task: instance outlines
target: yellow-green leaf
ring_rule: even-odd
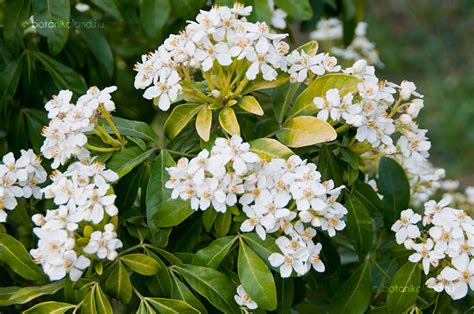
[[[250,147],[251,151],[255,152],[262,158],[266,160],[270,160],[274,158],[281,158],[286,159],[293,155],[294,155],[293,151],[278,141],[274,139],[266,138],[259,138],[261,139],[254,140],[250,142]]]
[[[225,107],[220,113],[218,118],[219,120],[220,125],[223,129],[226,132],[231,135],[240,135],[240,127],[237,118],[233,109],[229,107]]]
[[[190,314],[195,313],[199,314],[201,312],[195,308],[184,301],[180,300],[173,299],[159,298],[146,298],[145,300],[152,305],[155,309],[159,311],[159,313],[170,314],[176,313],[177,314],[182,313],[186,313]]]
[[[106,281],[105,286],[107,292],[118,299],[124,304],[128,304],[132,296],[132,286],[129,275],[126,269],[119,259],[116,265],[110,274]]]
[[[156,274],[161,266],[153,258],[143,254],[137,253],[133,254],[128,254],[121,257],[120,259],[133,271],[146,276],[150,276]]]
[[[167,119],[165,123],[165,132],[169,138],[173,139],[175,137],[181,132],[197,113],[198,113],[202,106],[201,104],[184,104],[175,107],[170,115]]]
[[[46,301],[48,302],[43,302],[35,305],[22,313],[25,314],[60,314],[65,313],[69,310],[75,308],[75,305],[67,303],[51,301]]]
[[[345,74],[333,73],[318,77],[298,96],[292,109],[289,114],[289,118],[297,116],[315,114],[318,110],[315,104],[314,106],[313,99],[316,97],[324,97],[329,89],[336,88],[339,90],[341,96],[344,96],[349,93],[356,92],[359,81],[357,77]]]
[[[277,138],[284,144],[290,147],[302,147],[335,140],[337,138],[337,134],[333,127],[328,123],[320,119],[310,116],[300,116],[291,119],[285,123],[285,124],[276,134]]]
[[[212,112],[207,106],[203,106],[197,115],[196,122],[196,129],[198,134],[205,142],[209,141],[212,121]]]
[[[260,105],[258,101],[255,97],[249,95],[243,97],[239,99],[237,103],[242,109],[246,111],[254,114],[260,116],[264,114],[264,112]]]
[[[296,49],[299,51],[303,51],[310,56],[315,56],[318,50],[319,46],[318,42],[314,40],[309,42],[308,42],[301,46]]]

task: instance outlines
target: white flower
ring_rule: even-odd
[[[470,261],[466,255],[462,255],[452,259],[452,263],[455,268],[447,266],[441,272],[441,278],[449,282],[445,287],[444,290],[455,300],[462,298],[467,295],[469,286],[471,290],[474,290],[474,259]]]
[[[417,97],[418,97],[422,96],[420,94],[416,92],[416,87],[414,83],[409,81],[402,81],[402,83],[400,85],[400,95],[403,100],[407,100],[413,95]]]
[[[321,260],[320,255],[321,250],[323,246],[319,243],[315,244],[310,250],[308,262],[308,266],[309,265],[314,268],[317,272],[324,272],[325,270],[325,266]]]
[[[432,240],[428,239],[425,243],[413,244],[411,248],[417,252],[409,256],[409,262],[416,263],[422,260],[423,269],[426,275],[429,273],[430,264],[437,268],[439,260],[443,258],[444,256],[432,250],[434,245]]]
[[[177,71],[171,71],[171,73],[167,73],[166,71],[162,71],[159,77],[155,80],[154,85],[146,89],[144,93],[144,98],[149,99],[153,99],[159,97],[157,105],[161,110],[166,111],[169,109],[171,103],[177,100],[179,92],[181,91],[181,85],[177,84],[181,80]]]
[[[341,116],[341,98],[338,89],[334,88],[333,89],[329,89],[326,93],[325,99],[321,97],[314,97],[313,102],[319,110],[317,117],[322,120],[327,121],[329,117],[334,121],[338,121]]]
[[[294,247],[299,245],[294,243],[286,237],[282,236],[277,239],[276,242],[283,254],[277,253],[272,253],[269,257],[269,261],[273,267],[279,267],[281,276],[283,278],[287,278],[291,276],[294,269],[298,275],[304,275],[307,271],[305,264],[308,258],[309,252],[306,247],[298,247],[295,251]]]
[[[418,213],[414,213],[412,209],[408,209],[401,212],[401,218],[394,223],[391,228],[392,231],[396,232],[396,240],[398,244],[402,244],[408,239],[414,239],[418,238],[421,234],[416,224],[421,221],[421,217]]]
[[[57,96],[53,96],[53,98],[45,104],[45,108],[48,112],[48,118],[51,119],[56,117],[60,114],[64,114],[68,112],[73,105],[71,104],[72,92],[68,90],[61,90],[58,94]]]
[[[122,243],[118,238],[117,240],[117,235],[114,231],[114,225],[110,223],[104,226],[104,231],[95,231],[91,234],[89,243],[84,247],[83,251],[88,254],[96,254],[99,259],[104,259],[106,258],[111,261],[115,259],[118,254],[116,250],[122,247]]]
[[[249,310],[253,310],[257,309],[258,306],[250,297],[245,291],[242,285],[237,286],[237,293],[234,297],[235,302],[240,306],[243,306],[249,309]]]

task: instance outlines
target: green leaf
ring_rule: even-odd
[[[277,309],[277,313],[285,314],[286,313],[291,313],[292,303],[293,305],[294,287],[294,282],[293,278],[281,278],[281,276],[277,276],[275,277],[277,292],[277,298],[278,304]]]
[[[108,168],[116,172],[119,176],[119,178],[123,177],[135,168],[150,158],[154,154],[156,149],[151,149],[147,151],[143,152],[139,147],[135,146],[133,147],[127,148],[117,153],[109,160],[107,164]]]
[[[156,274],[159,270],[160,266],[156,260],[144,254],[138,253],[134,253],[132,254],[128,254],[120,257],[120,260],[126,264],[131,270],[135,272],[146,276],[150,276]]]
[[[214,269],[201,266],[191,265],[186,265],[177,265],[173,266],[192,288],[194,290],[207,299],[210,303],[223,312],[228,313],[233,313],[239,311],[238,307],[234,300],[235,288],[230,279],[223,274]]]
[[[170,0],[142,0],[140,7],[140,19],[144,30],[147,35],[152,38],[158,38],[162,34],[162,30],[166,23],[171,12],[171,5]]]
[[[5,233],[0,233],[0,261],[5,263],[16,273],[22,277],[29,280],[35,281],[39,281],[45,278],[40,268],[35,264],[30,256],[27,252],[23,245],[17,240],[11,236]]]
[[[206,106],[202,106],[202,107],[198,114],[197,113],[196,124],[196,129],[198,134],[201,138],[203,141],[208,142],[210,138],[210,134],[212,121],[212,111]]]
[[[22,56],[19,56],[8,63],[6,67],[0,74],[0,90],[2,91],[0,94],[0,100],[7,99],[11,99],[16,93],[23,66],[23,62],[24,60]]]
[[[404,312],[414,304],[416,303],[418,293],[420,289],[421,275],[421,269],[417,263],[406,262],[393,276],[388,291],[387,299],[388,313],[400,313]]]
[[[113,121],[119,131],[121,135],[125,135],[137,137],[149,142],[153,142],[160,145],[160,140],[158,136],[152,128],[147,123],[140,121],[130,120],[122,118],[117,117],[113,117]],[[112,130],[109,129],[108,132],[112,134]]]
[[[359,268],[355,270],[346,282],[341,286],[332,299],[330,306],[329,313],[342,313],[349,314],[364,313],[367,309],[370,303],[372,295],[372,280],[370,262],[368,256]]]
[[[337,138],[337,134],[333,127],[328,123],[322,120],[312,116],[299,116],[288,120],[276,134],[277,138],[284,144],[290,147],[302,147],[332,141]]]
[[[171,298],[184,301],[200,311],[202,313],[207,313],[207,311],[201,302],[191,291],[183,282],[176,277],[177,276],[172,275]]]
[[[249,83],[242,93],[242,95],[245,95],[250,93],[254,91],[266,89],[272,89],[284,84],[285,83],[289,80],[289,75],[281,74],[276,79],[272,81],[268,81],[264,79],[261,75],[257,76],[257,78]]]
[[[165,185],[169,179],[169,175],[165,168],[171,167],[176,165],[172,157],[164,148],[160,153],[155,163],[147,186],[146,197],[146,213],[148,226],[154,234],[158,229],[154,218],[161,205],[171,197],[171,190],[166,188]]]
[[[132,296],[132,286],[129,275],[121,261],[119,260],[114,267],[113,271],[110,274],[105,283],[105,288],[107,292],[115,297],[125,304],[128,304]]]
[[[195,313],[199,314],[201,312],[187,303],[181,300],[170,299],[160,298],[146,298],[146,301],[150,303],[155,309],[159,311],[159,313],[168,314],[176,313],[177,314],[184,313],[188,314]]]
[[[353,76],[345,74],[326,74],[326,75],[317,77],[297,98],[289,114],[289,119],[296,116],[305,115],[310,115],[315,113],[319,110],[313,102],[314,97],[325,97],[326,93],[329,89],[335,88],[339,89],[341,96],[345,96],[346,94],[356,92],[359,79]]]
[[[76,94],[81,94],[85,91],[87,87],[84,78],[77,72],[45,54],[39,52],[35,52],[34,55],[38,60],[44,67],[46,71],[50,74],[53,79],[58,90],[63,89],[69,89]]]
[[[297,83],[290,83],[288,82],[283,85],[279,86],[280,87],[274,89],[272,95],[272,106],[276,119],[281,126],[282,121],[287,112],[301,84]]]
[[[378,186],[380,193],[384,196],[383,200],[384,208],[384,216],[385,226],[390,227],[400,216],[400,212],[408,208],[410,197],[410,186],[404,170],[396,161],[387,157],[381,159],[379,167],[379,173]]]
[[[22,288],[20,287],[10,287],[0,288],[0,306],[7,306],[17,304],[24,304],[29,302],[41,296],[46,295],[50,295],[54,294],[60,290],[64,288],[64,281],[58,281],[42,286],[31,286]]]
[[[24,116],[26,125],[27,125],[28,135],[29,140],[34,151],[40,151],[40,147],[43,145],[44,138],[41,133],[43,127],[48,124],[49,120],[44,110],[40,110],[27,108],[22,108],[21,111]]]
[[[189,201],[185,201],[180,199],[170,199],[158,206],[156,213],[152,217],[157,226],[163,228],[176,226],[182,222],[188,217],[194,213],[195,211],[191,209]]]
[[[113,314],[113,310],[111,305],[107,297],[104,293],[100,287],[98,283],[94,286],[95,298],[95,303],[97,310],[98,313],[111,314]]]
[[[231,225],[232,221],[232,214],[230,209],[229,209],[224,213],[218,213],[216,219],[214,223],[215,232],[217,237],[223,237],[227,235],[230,230]]]
[[[283,0],[274,0],[277,7],[285,11],[290,17],[300,21],[303,21],[311,19],[313,11],[309,0],[302,0],[291,2]]]
[[[253,251],[268,265],[270,265],[268,259],[271,254],[274,253],[280,252],[280,250],[276,244],[274,240],[276,239],[269,235],[268,234],[265,240],[261,240],[261,238],[255,233],[243,233],[241,236],[246,242]]]
[[[83,27],[85,28],[79,28],[79,33],[81,37],[87,44],[89,48],[94,56],[104,67],[109,77],[112,77],[114,70],[114,58],[109,44],[106,38],[102,32],[97,29]]]
[[[170,139],[174,138],[179,134],[201,109],[204,106],[200,104],[182,104],[184,105],[179,105],[175,107],[170,115],[167,119],[164,126],[165,132]]]
[[[146,278],[147,285],[152,293],[156,296],[162,296],[169,297],[171,293],[171,277],[169,272],[165,264],[157,254],[150,250],[146,248],[145,251],[148,255],[155,259],[155,260],[160,266],[157,273],[154,276]]]
[[[339,161],[334,155],[327,145],[323,144],[320,151],[318,163],[318,169],[321,174],[323,180],[330,180],[330,179],[334,180],[335,184],[338,186],[342,185],[342,175],[343,171]]]
[[[354,244],[358,251],[359,257],[365,256],[372,248],[373,236],[373,232],[372,221],[370,216],[368,212],[362,203],[354,196],[353,196],[347,200],[346,204],[345,204],[348,210],[347,219],[347,231],[351,240]]]
[[[3,13],[3,37],[9,48],[15,53],[19,51],[23,37],[23,33],[24,29],[28,26],[28,19],[30,15],[30,10],[31,0],[10,0],[6,2],[6,6],[4,0],[1,5],[5,5]]]
[[[281,158],[286,159],[294,155],[294,152],[286,146],[282,144],[278,141],[274,139],[266,138],[261,138],[249,142],[251,151],[255,152],[262,158],[269,161],[274,158]]]
[[[237,118],[233,109],[229,107],[226,107],[220,111],[218,118],[220,126],[221,126],[224,131],[231,135],[240,135],[240,127]]]
[[[254,114],[260,116],[264,114],[264,112],[258,101],[255,97],[248,95],[238,99],[237,103],[243,110]]]
[[[25,314],[60,314],[65,313],[69,310],[75,308],[75,305],[68,303],[52,301],[47,301],[45,302],[39,303],[35,305],[22,313]]]
[[[98,7],[102,9],[102,10],[118,20],[122,20],[122,17],[119,9],[118,8],[115,0],[91,0],[91,2],[95,4]]]
[[[227,255],[235,242],[237,238],[236,236],[229,236],[221,238],[215,240],[208,246],[198,251],[195,255],[192,262],[193,264],[198,265],[209,267],[217,269],[222,261]]]
[[[209,233],[217,217],[217,213],[218,214],[215,210],[207,210],[203,212],[202,219],[203,225],[206,231]]]
[[[383,203],[377,194],[370,185],[361,181],[356,181],[354,191],[353,189],[353,194],[364,206],[370,213],[373,216],[379,215],[383,209]]]
[[[97,313],[98,314],[97,309],[95,295],[94,290],[94,286],[90,291],[85,297],[81,306],[81,313],[88,314],[93,314]]]
[[[315,56],[317,53],[319,48],[319,44],[315,39],[304,44],[297,48],[298,51],[302,51],[309,55],[310,56]]]
[[[241,239],[238,258],[238,273],[240,281],[244,289],[249,295],[259,306],[261,308],[268,311],[274,311],[277,307],[277,301],[276,288],[272,273],[263,261],[259,257],[256,253],[254,253]]]
[[[46,27],[37,27],[36,30],[39,34],[46,37],[47,39],[49,51],[53,54],[57,54],[62,50],[68,39],[69,29],[68,24],[70,16],[70,0],[33,0],[32,3],[34,21],[41,25],[42,23]],[[50,23],[54,27],[49,27]]]

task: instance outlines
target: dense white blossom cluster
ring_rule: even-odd
[[[348,210],[337,201],[343,187],[335,187],[332,180],[322,182],[320,174],[313,163],[308,163],[295,155],[286,160],[282,159],[274,159],[269,162],[264,162],[254,153],[249,151],[249,143],[243,143],[240,137],[234,136],[229,140],[218,138],[210,153],[206,149],[190,160],[184,158],[178,161],[177,166],[167,168],[171,179],[165,184],[167,188],[172,189],[172,197],[191,201],[191,207],[196,210],[206,210],[212,205],[217,212],[225,212],[229,206],[240,204],[247,218],[241,225],[241,231],[248,232],[255,231],[262,239],[266,239],[266,234],[281,231],[285,234],[278,238],[276,242],[283,254],[275,253],[270,256],[270,263],[276,267],[280,267],[281,277],[289,277],[294,269],[299,276],[307,273],[312,267],[318,271],[324,271],[324,266],[318,257],[322,245],[312,242],[317,230],[310,227],[306,229],[304,223],[318,228],[333,236],[345,227],[343,219]]]
[[[271,81],[276,79],[279,71],[288,72],[293,79],[301,82],[305,79],[310,71],[320,76],[327,71],[338,71],[335,58],[325,54],[310,56],[303,52],[295,51],[288,57],[289,45],[282,40],[288,35],[272,33],[270,27],[264,22],[249,23],[245,17],[251,13],[252,9],[236,2],[233,8],[222,6],[215,6],[209,11],[200,11],[195,21],[191,21],[179,35],[171,35],[156,51],[142,56],[142,62],[136,64],[135,69],[137,73],[134,84],[136,89],[145,89],[144,98],[149,99],[155,99],[159,108],[164,111],[169,110],[170,104],[180,99],[186,84],[192,71],[198,70],[204,73],[212,71],[217,67],[236,68],[237,77],[242,76],[251,81],[256,79],[259,74],[264,80]],[[279,9],[273,12],[281,16]],[[281,26],[281,21],[275,21]],[[213,95],[211,90],[208,95]]]
[[[58,95],[53,97],[45,106],[50,120],[49,125],[43,128],[42,134],[45,138],[44,142],[41,148],[41,152],[46,159],[53,159],[52,168],[57,169],[60,165],[64,165],[71,157],[76,157],[80,159],[88,158],[90,155],[89,151],[85,148],[87,141],[86,133],[90,132],[94,129],[94,125],[100,115],[99,111],[104,110],[111,112],[115,110],[115,105],[111,98],[110,94],[116,90],[115,85],[101,90],[96,87],[92,87],[83,95],[77,100],[76,104],[71,104],[72,92],[68,90],[61,90]]]
[[[33,220],[37,227],[33,230],[38,239],[38,248],[30,251],[36,262],[42,265],[45,272],[51,280],[58,280],[64,278],[68,273],[72,281],[78,280],[83,272],[90,264],[90,259],[106,259],[113,260],[117,255],[116,250],[122,246],[121,241],[117,239],[113,223],[108,223],[101,227],[107,221],[118,214],[118,210],[114,203],[116,196],[111,190],[110,183],[118,179],[118,175],[97,162],[73,162],[64,173],[57,170],[51,176],[52,183],[43,189],[45,198],[52,199],[58,208],[47,211],[46,215],[39,214],[33,215]],[[85,247],[78,247],[77,238],[89,236],[89,241]],[[87,234],[86,230],[90,230],[91,234]]]
[[[417,118],[423,106],[423,96],[417,92],[415,84],[405,80],[399,85],[389,82],[379,80],[375,74],[375,68],[371,66],[364,60],[358,60],[353,66],[343,70],[344,73],[355,76],[360,79],[356,93],[341,94],[338,88],[329,89],[323,97],[315,97],[313,102],[318,110],[318,118],[326,121],[342,123],[357,128],[355,139],[361,144],[356,147],[357,153],[370,158],[375,155],[389,155],[398,160],[408,174],[413,195],[412,200],[416,203],[424,203],[441,185],[441,181],[445,175],[444,170],[433,167],[428,160],[431,143],[427,137],[427,130],[419,128]]]
[[[6,222],[7,216],[6,210],[13,210],[17,205],[17,198],[28,198],[33,197],[39,200],[42,196],[41,188],[38,185],[46,181],[48,175],[41,164],[41,159],[31,150],[21,150],[21,155],[17,160],[12,152],[3,156],[2,160],[3,164],[0,164],[0,222]]]
[[[353,41],[346,47],[334,45],[330,48],[332,54],[345,60],[355,61],[361,59],[365,59],[371,64],[378,66],[383,66],[374,43],[368,40],[366,36],[367,23],[363,22],[359,22],[356,27]],[[331,18],[329,19],[322,19],[318,22],[315,30],[310,33],[310,38],[316,40],[324,42],[327,41],[335,41],[340,42],[343,37],[343,24],[338,18]]]
[[[426,282],[427,286],[438,292],[446,291],[454,300],[464,297],[468,292],[468,287],[474,291],[474,221],[465,211],[449,207],[450,199],[446,198],[438,202],[431,200],[425,203],[423,217],[410,209],[402,211],[400,219],[391,227],[395,233],[397,243],[402,244],[408,249],[416,252],[409,256],[409,261],[416,263],[421,262],[425,274],[431,276]]]

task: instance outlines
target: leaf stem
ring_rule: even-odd
[[[371,255],[369,258],[370,260],[374,265],[384,276],[385,277],[386,277],[390,282],[391,278],[385,271],[376,261]]]

